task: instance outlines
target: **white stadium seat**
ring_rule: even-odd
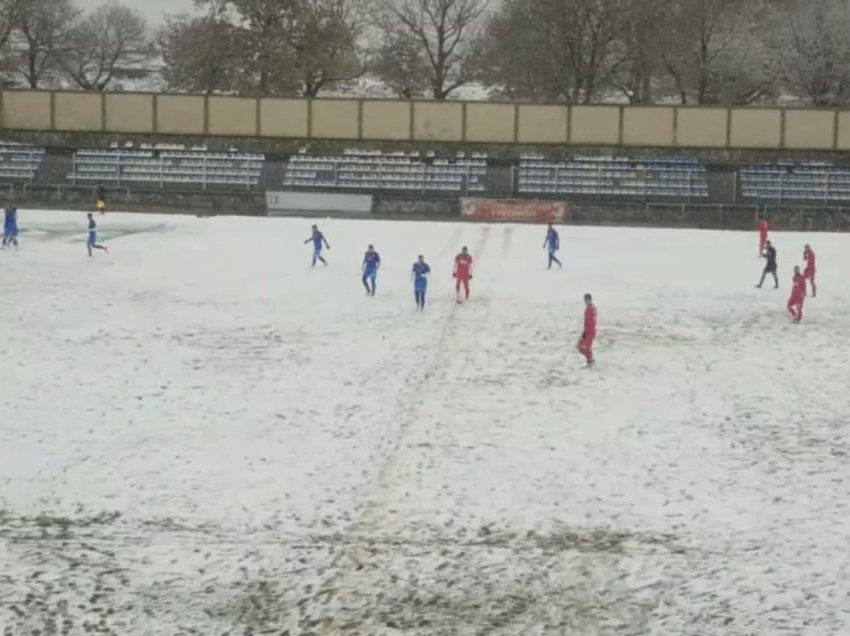
[[[433,152],[428,152],[424,161],[419,153],[399,151],[385,154],[380,151],[365,151],[354,149],[345,149],[341,155],[329,156],[310,156],[303,150],[292,157],[287,165],[284,178],[284,185],[290,187],[328,189],[381,190],[428,193],[445,193],[482,192],[486,190],[483,180],[487,172],[486,155],[480,154],[472,159],[464,158],[461,152],[456,160],[436,159]]]
[[[5,143],[0,145],[0,180],[32,182],[36,177],[45,157],[45,149]]]
[[[107,150],[80,150],[75,153],[73,172],[67,177],[74,182],[93,182],[113,184],[130,183],[140,183],[163,186],[170,184],[229,186],[248,188],[258,185],[262,174],[265,156],[257,154],[208,152],[203,147],[187,150],[175,145],[159,144],[153,149],[149,148],[138,150],[116,148]]]

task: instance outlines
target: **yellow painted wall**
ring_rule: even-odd
[[[54,100],[54,125],[56,130],[65,131],[102,131],[103,115],[103,96],[99,93],[70,93],[56,92]]]
[[[784,144],[786,148],[815,149],[827,150],[833,148],[835,115],[833,111],[791,110],[785,110],[785,131]]]
[[[466,108],[466,141],[474,142],[511,143],[515,142],[516,108],[513,104],[493,104],[467,103]]]
[[[676,136],[676,144],[683,147],[708,148],[714,147],[719,148],[726,147],[728,119],[728,110],[723,108],[682,107],[677,109]]]
[[[200,96],[158,95],[156,99],[156,128],[158,133],[193,135],[204,134],[205,116],[205,98]]]
[[[730,148],[779,148],[781,137],[781,111],[777,109],[747,108],[735,108],[730,110],[731,123]]]
[[[297,138],[306,138],[308,134],[308,101],[295,99],[261,98],[260,103],[260,135],[266,137]]]
[[[411,131],[411,108],[409,102],[397,101],[367,101],[363,101],[362,122],[363,138],[379,140],[409,140]]]
[[[838,116],[837,145],[836,148],[840,150],[850,150],[850,111],[839,111]]]
[[[230,136],[253,136],[257,134],[257,100],[252,98],[226,97],[209,96],[208,101],[208,126],[210,134]]]
[[[619,141],[619,128],[620,108],[615,106],[571,106],[570,111],[570,143],[576,145],[617,145]]]
[[[3,91],[3,112],[2,123],[5,128],[16,129],[51,129],[51,93],[36,91]]]
[[[624,109],[622,141],[625,146],[639,146],[668,147],[672,145],[674,140],[674,119],[675,111],[673,107],[643,107],[635,106]]]
[[[420,141],[462,141],[463,135],[463,109],[461,103],[414,102],[414,139]]]
[[[359,105],[357,100],[311,100],[312,118],[312,138],[329,139],[357,139],[359,135]]]
[[[518,143],[528,144],[539,143],[566,143],[568,139],[568,110],[567,106],[547,105],[520,105],[518,116]]]
[[[154,129],[153,113],[154,107],[154,95],[149,95],[116,93],[106,95],[106,110],[105,114],[106,128],[107,132],[130,133],[152,133]]]

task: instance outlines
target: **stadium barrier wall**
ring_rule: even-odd
[[[693,106],[561,105],[415,100],[261,98],[205,95],[17,90],[4,90],[1,94],[0,124],[4,130],[68,133],[140,134],[213,138],[289,139],[303,141],[443,143],[535,146],[560,146],[678,149],[833,151],[850,150],[850,110],[752,107],[734,108]]]
[[[352,215],[368,215],[372,213],[374,196],[351,194],[295,192],[290,191],[274,192],[266,192],[266,201],[269,216],[292,215],[300,213],[333,213],[341,216]]]
[[[756,214],[766,214],[778,231],[811,231],[850,232],[850,208],[828,207],[733,205],[713,204],[643,204],[583,202],[569,202],[567,225],[590,225],[693,228],[754,231]],[[266,196],[254,193],[111,189],[109,193],[110,211],[120,211],[192,214],[199,216],[222,215],[246,215],[263,216],[268,214]],[[373,218],[417,220],[458,220],[469,219],[461,214],[461,200],[456,198],[405,198],[376,196],[369,216]],[[95,187],[28,186],[24,188],[5,189],[6,196],[24,211],[30,209],[93,210]],[[352,218],[352,213],[322,212],[327,216]],[[25,241],[26,221],[22,221]]]

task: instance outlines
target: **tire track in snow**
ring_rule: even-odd
[[[440,384],[439,380],[445,371],[444,359],[448,341],[455,335],[453,328],[462,305],[453,302],[439,330],[437,339],[432,348],[433,356],[425,371],[417,380],[411,391],[403,396],[397,416],[400,423],[393,441],[383,458],[384,462],[372,489],[366,506],[348,534],[363,541],[338,553],[331,565],[333,574],[320,588],[328,600],[337,599],[337,605],[343,607],[348,605],[339,600],[356,591],[357,583],[353,576],[357,570],[363,567],[363,555],[366,551],[367,537],[374,537],[379,531],[386,514],[387,507],[391,504],[396,485],[391,478],[401,465],[401,456],[418,423],[417,412],[422,405],[424,397],[433,395],[431,388]],[[476,267],[480,264],[487,247],[493,227],[483,226],[472,251]],[[340,634],[339,617],[334,616],[323,627],[322,634]],[[453,241],[460,237],[461,231],[459,227],[453,234]]]

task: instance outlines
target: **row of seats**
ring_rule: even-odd
[[[328,156],[312,156],[303,151],[291,158],[285,169],[284,186],[323,189],[386,190],[437,193],[485,192],[487,188],[484,181],[487,173],[487,156],[479,152],[469,157],[460,152],[453,160],[435,158],[434,153],[428,153],[424,158],[417,152],[400,152],[385,154],[378,151],[347,150],[342,155]]]
[[[761,202],[792,200],[800,201],[841,202],[850,200],[850,169],[823,162],[808,162],[798,163],[785,161],[776,163],[742,167],[739,172],[741,194],[744,198]]]
[[[0,179],[15,181],[33,181],[36,177],[43,162],[46,153],[44,148],[37,148],[11,144],[1,144],[0,149]]]
[[[582,157],[554,163],[541,155],[527,155],[521,157],[518,171],[517,190],[520,194],[535,195],[547,194],[576,195],[591,195],[601,197],[635,197],[703,199],[708,197],[708,185],[705,166],[694,158],[647,158],[635,159],[598,156]]]
[[[235,153],[205,152],[198,150],[183,150],[178,147],[166,150],[144,149],[134,149],[125,147],[106,150],[80,150],[75,153],[73,170],[68,178],[74,182],[94,182],[108,184],[127,182],[155,184],[191,184],[231,186],[255,186],[260,182],[265,158],[263,155]]]

